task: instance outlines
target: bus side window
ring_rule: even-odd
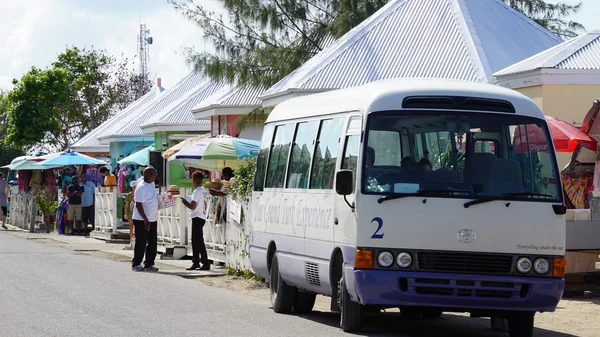
[[[291,158],[288,170],[287,188],[299,188],[304,189],[308,188],[308,182],[309,172],[314,150],[314,146],[319,124],[318,120],[306,122],[298,123],[295,138],[292,147]]]
[[[266,125],[263,132],[261,143],[261,148],[258,155],[256,166],[256,171],[254,179],[254,191],[263,191],[268,158],[273,139],[273,124],[269,125]]]
[[[339,141],[343,126],[344,118],[336,118],[334,119],[327,119],[322,121],[316,146],[311,174],[310,189],[332,189],[337,159]]]
[[[356,178],[356,171],[358,163],[358,157],[360,142],[360,135],[351,135],[346,137],[346,141],[345,145],[344,154],[341,165],[341,169],[346,170],[352,170],[355,180]]]
[[[282,188],[284,184],[287,162],[288,164],[289,151],[295,128],[295,123],[280,125],[276,127],[275,132],[274,142],[272,146],[268,161],[266,180],[265,188]]]

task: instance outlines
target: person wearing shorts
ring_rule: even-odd
[[[87,177],[84,173],[81,177],[81,186],[83,186],[84,190],[81,197],[82,199],[82,221],[84,230],[87,232],[88,224],[92,226],[91,230],[93,231],[95,228],[95,223],[94,219],[95,211],[95,189],[96,187],[94,183],[90,181],[88,181]]]
[[[77,234],[81,234],[82,207],[82,195],[84,191],[84,187],[79,184],[79,177],[75,175],[72,179],[72,184],[68,188],[67,192],[67,196],[69,199],[68,213],[69,229],[71,235],[75,234],[75,229]]]

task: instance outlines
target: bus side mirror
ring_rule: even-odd
[[[353,172],[350,170],[339,170],[336,175],[336,190],[337,194],[345,196],[352,194],[353,190],[353,186],[354,178]]]

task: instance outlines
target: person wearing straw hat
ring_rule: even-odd
[[[129,224],[129,228],[130,244],[122,249],[126,250],[130,250],[134,248],[135,239],[134,230],[133,217],[133,213],[135,206],[135,202],[133,202],[134,198],[135,191],[138,181],[135,180],[130,182],[131,191],[127,195],[125,199],[125,203],[126,217]]]
[[[134,257],[132,261],[132,271],[159,271],[154,265],[157,252],[157,231],[158,209],[158,195],[155,186],[155,182],[157,175],[157,171],[152,167],[147,167],[143,172],[143,181],[137,184],[134,194],[135,207],[133,213],[133,222],[135,229],[135,234]],[[142,261],[145,255],[145,264],[142,268]]]
[[[204,178],[203,174],[199,171],[195,171],[192,175],[192,183],[195,189],[190,200],[183,198],[181,199],[183,204],[192,211],[190,215],[192,222],[192,245],[193,251],[192,266],[186,269],[188,270],[210,270],[210,265],[208,257],[203,235],[203,227],[205,224],[207,217],[207,192],[202,186],[202,182]]]

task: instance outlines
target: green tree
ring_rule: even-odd
[[[6,137],[8,129],[8,119],[9,101],[7,97],[8,93],[4,91],[0,90],[0,139],[4,139]],[[24,155],[25,153],[22,149],[13,147],[0,142],[0,165],[5,165],[10,163],[14,158]],[[6,175],[6,170],[2,170]]]
[[[581,7],[581,1],[573,6],[563,2],[551,3],[541,0],[505,0],[503,1],[516,10],[529,17],[537,23],[542,26],[562,37],[570,38],[576,36],[580,33],[585,30],[583,25],[568,18],[580,11]]]
[[[61,53],[51,67],[45,70],[34,67],[19,80],[13,80],[14,88],[8,96],[10,106],[7,138],[6,142],[18,147],[30,147],[36,145],[43,150],[63,150],[76,140],[102,123],[116,111],[122,109],[146,93],[153,84],[145,77],[137,74],[130,68],[128,59],[118,60],[103,50],[83,49],[72,47]]]

